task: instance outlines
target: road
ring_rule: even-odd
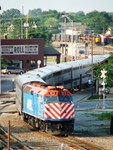
[[[77,92],[74,94],[73,95],[73,99],[76,103],[77,102],[85,98],[86,98],[91,95],[92,91],[92,89],[90,88],[88,89],[87,89]]]
[[[74,94],[73,93],[73,98],[75,106],[75,108],[78,110],[87,109],[91,109],[100,108],[100,110],[103,106],[103,99],[98,100],[100,99],[92,100],[87,100],[88,97],[91,96],[92,92],[92,89],[88,88],[90,89],[87,89],[83,91],[78,92]],[[108,109],[113,108],[113,94],[108,94],[106,99],[105,100],[105,108],[110,108]]]
[[[1,78],[1,93],[3,93],[14,89],[15,87],[14,78],[15,80],[16,75],[2,75]]]

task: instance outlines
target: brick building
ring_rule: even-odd
[[[26,70],[32,69],[37,67],[37,61],[40,60],[41,62],[41,64],[39,65],[43,66],[44,51],[44,43],[43,39],[4,39],[2,40],[1,41],[1,50],[2,48],[1,52],[2,56],[8,63],[17,65],[22,68]]]
[[[42,39],[2,39],[1,42],[1,54],[3,58],[7,61],[7,63],[12,65],[12,64],[24,69],[25,70],[30,70],[38,67],[42,67],[44,66],[44,56],[46,57],[45,61],[47,61],[47,56],[56,56],[57,63],[60,63],[60,53],[56,53],[56,50],[54,49],[45,48],[44,40]],[[46,65],[48,63],[46,62],[45,62]]]

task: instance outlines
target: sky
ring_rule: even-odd
[[[82,12],[87,13],[96,10],[100,12],[100,11],[113,12],[113,0],[0,0],[1,9],[0,12],[1,14],[2,12],[12,8],[20,10],[20,11],[26,15],[28,12],[28,10],[36,9],[41,7],[42,11],[48,10],[47,11],[50,9],[53,10],[57,10],[59,12],[64,12],[62,11],[69,12],[75,12],[75,13],[79,11],[84,11]]]

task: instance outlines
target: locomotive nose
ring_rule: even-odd
[[[59,107],[59,111],[62,111],[62,107],[60,105]]]

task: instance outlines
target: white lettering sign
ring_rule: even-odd
[[[4,55],[19,55],[34,54],[38,54],[39,53],[38,50],[38,45],[2,45],[1,48],[1,54]]]

